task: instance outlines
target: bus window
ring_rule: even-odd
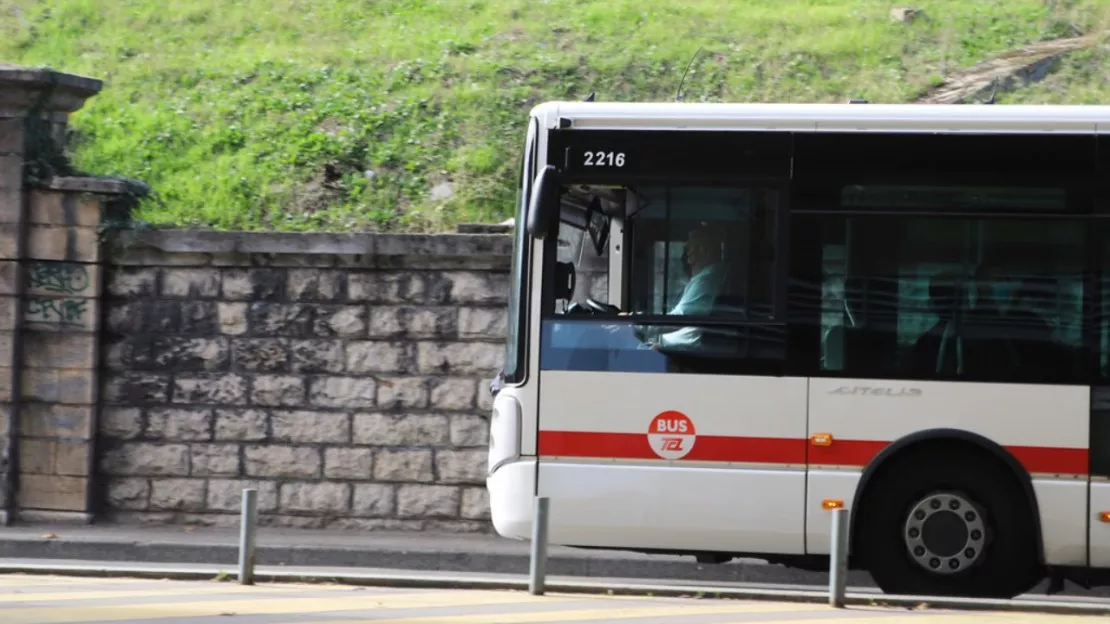
[[[633,311],[645,314],[711,316],[736,319],[769,321],[775,318],[777,285],[775,245],[779,204],[776,192],[758,188],[730,187],[649,187],[636,189],[641,207],[632,226],[631,302]]]
[[[1094,285],[1098,295],[1092,295],[1091,311],[1094,317],[1092,323],[1095,334],[1092,347],[1097,350],[1096,373],[1093,377],[1089,436],[1090,442],[1090,475],[1101,477],[1110,477],[1110,231],[1105,222],[1099,222],[1090,226],[1101,240],[1098,256],[1099,264],[1092,272],[1098,279]]]
[[[1083,377],[1082,300],[1083,230],[1078,221],[1007,218],[945,218],[887,215],[866,216],[828,216],[821,219],[825,282],[822,292],[822,369],[847,375],[933,379],[953,378],[980,381],[1044,382],[1078,381]]]
[[[608,245],[602,240],[599,248],[584,227],[587,209],[579,208],[577,204],[588,204],[591,196],[574,196],[580,200],[564,208],[558,231],[556,253],[556,275],[569,275],[573,289],[569,297],[562,298],[556,294],[554,314],[561,315],[585,309],[588,299],[603,304],[619,305],[620,301],[609,301],[609,260]]]
[[[608,247],[598,253],[571,210],[564,215],[555,266],[548,273],[558,277],[573,267],[575,288],[571,300],[556,300],[543,323],[540,367],[549,370],[582,370],[640,372],[759,373],[780,374],[785,367],[786,335],[780,292],[784,288],[777,245],[780,204],[778,190],[753,187],[652,186],[629,189],[628,213],[617,231],[627,247],[615,262],[608,257]]]
[[[823,246],[821,250],[822,258],[822,270],[820,324],[821,328],[821,361],[820,366],[821,370],[840,371],[843,365],[845,327],[855,327],[855,318],[847,302],[844,256],[846,249],[845,245],[832,243]]]

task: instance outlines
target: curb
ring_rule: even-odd
[[[267,545],[263,536],[255,545],[256,566],[340,567],[463,573],[482,573],[528,575],[530,563],[529,553],[490,553],[477,549],[469,550],[356,546],[345,548],[315,544],[301,546]],[[828,573],[793,569],[761,562],[739,561],[722,564],[699,564],[691,558],[662,560],[656,559],[607,557],[599,551],[577,550],[572,553],[549,553],[546,566],[548,575],[582,578],[625,578],[651,581],[752,582],[757,583],[826,585]],[[0,559],[71,560],[75,562],[139,562],[193,565],[217,565],[235,567],[239,558],[238,546],[229,544],[164,542],[132,540],[125,541],[18,539],[0,538]],[[875,587],[867,572],[851,571],[848,576],[849,586]]]
[[[528,578],[498,578],[494,576],[381,572],[296,571],[257,567],[254,572],[255,582],[274,582],[331,583],[347,585],[412,588],[528,591]],[[733,587],[689,585],[666,585],[622,581],[612,582],[549,578],[545,580],[546,593],[582,594],[608,593],[612,595],[761,600],[787,602],[822,603],[829,601],[827,591],[762,587]],[[995,611],[1057,614],[1062,615],[1110,615],[1110,601],[1080,601],[1026,599],[998,600],[885,595],[873,592],[850,591],[845,594],[844,606],[903,607],[913,611],[930,610]],[[175,566],[153,567],[136,564],[106,564],[102,565],[13,562],[0,561],[0,573],[100,577],[127,577],[184,580],[214,580],[222,575],[233,578],[235,569],[218,566]]]

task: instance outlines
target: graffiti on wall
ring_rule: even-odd
[[[87,268],[84,264],[67,262],[38,262],[30,264],[28,272],[28,289],[34,291],[45,291],[65,295],[84,295],[90,284],[90,280]]]
[[[82,327],[86,325],[86,315],[89,311],[89,300],[91,281],[86,265],[72,262],[34,262],[29,265],[27,272],[27,290],[37,294],[25,297],[26,305],[24,318],[27,323],[65,327]]]
[[[84,327],[88,303],[88,299],[35,297],[26,297],[26,308],[25,321],[31,323],[42,323],[73,327]]]

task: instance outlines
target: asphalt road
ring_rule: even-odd
[[[287,583],[244,586],[228,582],[143,580],[128,578],[93,578],[0,574],[0,622],[7,624],[78,624],[139,622],[165,624],[353,624],[359,622],[379,624],[544,624],[617,622],[628,624],[723,624],[749,622],[775,622],[779,624],[874,621],[879,623],[912,621],[917,624],[1016,622],[1050,623],[1103,621],[1101,617],[989,611],[958,612],[916,608],[851,607],[837,610],[818,603],[575,594],[532,596],[522,591],[392,588]]]

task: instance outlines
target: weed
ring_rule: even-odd
[[[908,101],[938,84],[949,73],[1025,43],[1103,29],[1107,13],[1103,0],[931,0],[916,4],[927,17],[903,24],[890,19],[887,0],[705,0],[683,3],[666,0],[577,0],[573,3],[488,0],[481,2],[384,0],[379,2],[276,0],[157,2],[153,0],[0,2],[0,58],[20,65],[53,67],[106,80],[105,90],[73,116],[75,165],[80,171],[136,178],[155,190],[132,215],[154,226],[293,231],[440,230],[460,221],[497,221],[510,215],[528,109],[546,99],[579,99],[596,90],[599,100],[770,101]],[[1110,87],[1110,56],[1101,48],[1073,56],[1045,83],[998,97],[1000,102],[1103,102]]]

